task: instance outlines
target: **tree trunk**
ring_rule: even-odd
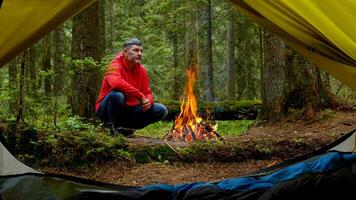
[[[228,18],[227,27],[227,97],[230,101],[231,100],[235,99],[236,95],[235,92],[235,83],[234,56],[235,56],[234,51],[235,51],[234,44],[234,25],[233,18],[232,14],[229,14]]]
[[[331,91],[331,85],[329,72],[328,74],[327,72],[323,70],[322,72],[322,76],[323,82],[325,86],[326,90]]]
[[[27,89],[29,95],[34,96],[32,95],[36,94],[37,88],[37,69],[36,62],[37,56],[36,49],[36,45],[34,45],[28,49],[28,63],[26,67],[27,74],[28,80],[26,85]]]
[[[323,81],[321,77],[320,70],[306,59],[291,49],[288,54],[288,62],[286,74],[287,79],[287,83],[285,91],[286,95],[285,106],[285,110],[292,108],[304,109],[304,116],[308,119],[313,118],[316,112],[322,108],[332,106],[335,104],[335,100],[331,94],[325,86]]]
[[[176,100],[178,100],[180,96],[180,92],[179,75],[180,77],[179,70],[180,72],[179,67],[178,46],[178,39],[177,35],[174,35],[173,39],[172,37],[173,43],[173,78],[174,76],[173,82],[173,86],[172,84],[173,89],[172,98]],[[174,32],[173,34],[175,34]]]
[[[254,78],[253,57],[252,52],[253,54],[253,50],[251,46],[253,45],[250,39],[247,41],[246,52],[246,59],[247,59],[244,66],[245,70],[244,69],[245,75],[243,75],[247,78],[245,78],[246,86],[245,95],[245,99],[252,100],[254,100],[257,95],[256,94],[255,82]]]
[[[108,36],[107,47],[110,54],[114,54],[118,52],[117,51],[114,46],[114,42],[116,42],[115,21],[116,23],[115,16],[115,6],[116,4],[114,0],[107,0],[108,2],[108,9],[107,7],[108,13],[108,18],[109,26],[107,27],[108,31]]]
[[[262,69],[264,65],[264,61],[263,56],[264,58],[263,49],[263,33],[264,31],[262,27],[260,27],[259,30],[259,48],[260,46],[259,51],[260,51],[259,60],[261,69]]]
[[[65,67],[64,58],[62,57],[65,52],[65,45],[64,47],[65,41],[65,37],[64,28],[65,27],[61,26],[54,31],[54,36],[53,34],[54,40],[54,85],[53,83],[54,94],[57,96],[63,94],[65,85]]]
[[[268,32],[264,32],[263,36],[264,46],[264,65],[262,69],[262,107],[261,112],[259,118],[261,120],[273,121],[277,121],[281,119],[284,115],[283,110],[284,95],[285,73],[285,67],[286,63],[285,58],[285,45],[283,41],[274,35]]]
[[[259,41],[259,69],[262,69],[264,65],[264,61],[263,46],[263,33],[264,31],[262,27],[259,27],[259,37],[258,35]],[[259,97],[256,94],[257,98]],[[258,93],[260,94],[263,92]],[[261,85],[260,83],[259,85]],[[261,97],[260,98],[261,100]]]
[[[47,35],[45,39],[44,52],[43,60],[42,69],[44,72],[49,72],[51,69],[51,50],[50,39],[50,35],[51,34]],[[44,90],[44,94],[48,97],[50,97],[51,93],[51,80],[50,76],[46,74],[46,75],[43,80],[44,80],[43,84]]]
[[[25,66],[26,60],[27,49],[22,54],[21,62],[20,75],[19,94],[18,99],[19,99],[17,112],[16,119],[16,123],[18,127],[21,121],[26,125],[25,120],[24,122],[23,114],[25,109],[25,105],[24,101],[25,93],[24,89],[25,87],[25,72],[26,64]]]
[[[195,2],[189,1],[191,0],[186,0],[185,2],[188,9],[188,12],[186,13],[185,20],[185,24],[186,28],[185,33],[185,49],[186,57],[185,55],[186,65],[187,69],[191,63],[192,59],[190,58],[193,57],[198,58],[198,50],[197,48],[198,44],[198,40],[197,35],[198,37],[197,29],[198,31],[197,24],[197,20],[196,7]],[[197,63],[197,59],[195,59],[196,61]]]
[[[208,22],[207,27],[206,40],[207,46],[206,50],[207,56],[206,54],[207,62],[206,64],[207,68],[207,73],[206,84],[207,88],[206,99],[209,103],[210,102],[214,101],[214,95],[213,72],[213,65],[212,46],[212,13],[211,0],[208,0],[208,4],[206,8],[207,24]]]
[[[105,23],[106,15],[105,17],[106,4],[106,0],[100,0],[96,3],[98,3],[98,17],[97,21],[98,33],[98,41],[94,42],[96,43],[95,46],[97,46],[98,50],[98,54],[95,58],[95,60],[99,62],[105,56],[106,44],[106,33],[105,29],[106,29]],[[101,83],[97,83],[97,86],[99,90],[100,84]],[[95,99],[96,101],[96,96]]]
[[[11,99],[10,97],[9,106],[9,113],[16,113],[17,107],[17,90],[18,86],[17,71],[17,57],[15,57],[8,65],[9,83],[9,92]]]
[[[102,14],[104,1],[98,1],[83,11],[73,19],[72,36],[73,34],[72,45],[72,59],[84,59],[90,57],[94,59],[94,61],[100,61],[100,60],[104,54],[103,49],[104,44],[103,40],[105,31],[103,31],[104,25],[104,15]],[[85,61],[84,64],[80,64],[75,67],[72,85],[72,100],[71,105],[73,114],[88,118],[93,118],[94,116],[95,103],[99,88],[99,70],[95,62]]]

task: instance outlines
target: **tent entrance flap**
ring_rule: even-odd
[[[41,173],[31,168],[19,161],[5,148],[1,142],[0,143],[0,176],[11,175],[21,174],[28,173]]]
[[[229,0],[238,10],[251,18],[263,26],[270,31],[281,37],[286,43],[303,55],[319,67],[325,70],[336,78],[352,88],[356,91],[356,39],[355,35],[356,29],[355,13],[356,5],[356,1],[346,0],[341,2],[330,0],[321,1],[317,0],[299,1],[290,0],[272,1],[263,0],[259,1],[251,0]]]
[[[3,27],[0,32],[0,67],[1,67],[17,55],[22,51],[30,46],[35,42],[53,30],[59,25],[91,4],[94,0],[82,0],[78,1],[68,0],[31,0],[31,4],[26,0],[7,0],[3,2],[0,12],[0,27]]]

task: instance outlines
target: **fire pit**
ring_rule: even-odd
[[[186,75],[187,77],[185,87],[185,95],[181,99],[180,113],[176,119],[172,128],[164,137],[165,141],[182,141],[189,142],[200,141],[204,141],[221,138],[217,131],[217,124],[214,125],[207,120],[203,120],[198,114],[197,109],[197,102],[196,97],[194,91],[194,87],[196,79],[197,73],[197,67],[191,67],[187,69]]]

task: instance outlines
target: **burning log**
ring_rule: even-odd
[[[205,141],[213,139],[220,139],[221,137],[216,130],[217,129],[217,125],[213,125],[207,122],[203,121],[200,122],[196,124],[197,125],[191,126],[187,125],[183,126],[181,130],[178,130],[174,129],[174,125],[173,127],[164,137],[165,140],[172,141],[183,141],[188,142],[201,141]]]

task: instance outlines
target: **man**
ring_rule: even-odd
[[[101,88],[98,99],[96,103],[96,108],[97,116],[105,123],[106,127],[110,128],[110,133],[113,134],[120,133],[127,137],[131,136],[135,129],[139,129],[157,121],[162,120],[166,117],[168,112],[166,107],[163,104],[155,103],[149,84],[149,77],[142,63],[143,45],[139,39],[134,38],[124,43],[124,50],[118,54],[114,60],[110,64],[103,79]]]

